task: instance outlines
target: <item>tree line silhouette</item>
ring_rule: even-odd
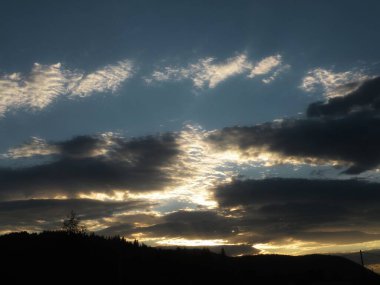
[[[36,233],[18,232],[0,236],[0,255],[3,264],[0,268],[0,275],[3,280],[11,280],[13,284],[27,283],[38,284],[79,284],[132,284],[136,283],[145,284],[250,284],[380,284],[380,276],[342,257],[322,255],[312,255],[299,257],[275,255],[264,255],[237,257],[227,257],[224,250],[219,254],[214,253],[207,249],[194,249],[178,248],[174,250],[150,247],[136,240],[128,242],[123,236],[103,237],[90,233],[82,226],[79,217],[72,211],[67,219],[63,222],[61,230]]]

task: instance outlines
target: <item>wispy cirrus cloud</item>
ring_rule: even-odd
[[[60,97],[86,97],[98,92],[114,92],[120,87],[122,83],[133,75],[133,66],[132,62],[128,60],[118,62],[114,65],[108,65],[91,73],[87,73],[80,71],[76,71],[65,68],[61,63],[46,65],[35,63],[31,71],[27,76],[20,73],[5,74],[0,77],[0,116],[4,116],[7,112],[18,109],[37,110],[44,109]]]
[[[236,56],[228,58],[222,62],[216,62],[216,58],[212,57],[201,58],[194,63],[190,63],[186,66],[166,66],[155,70],[150,76],[145,78],[146,82],[150,83],[154,82],[171,81],[191,80],[195,88],[214,88],[223,81],[233,76],[248,73],[247,78],[253,78],[259,76],[266,76],[261,80],[267,84],[274,80],[281,72],[290,67],[289,65],[284,65],[282,59],[281,55],[275,55],[267,57],[255,63],[248,59],[247,55],[243,53]]]
[[[43,109],[59,96],[68,92],[67,86],[72,77],[72,73],[63,69],[61,64],[59,63],[51,65],[43,65],[35,63],[29,75],[24,76],[19,73],[7,74],[0,77],[0,115],[4,115],[4,113],[13,109],[25,108],[34,109]]]
[[[84,75],[84,74],[69,89],[70,94],[74,96],[78,96],[85,97],[90,95],[95,92],[105,92],[109,91],[114,92],[119,88],[123,82],[132,76],[133,72],[133,66],[130,60],[121,61],[114,65],[108,65],[92,73]]]
[[[206,85],[210,88],[213,88],[221,82],[230,77],[239,74],[243,73],[247,66],[247,57],[244,55],[240,55],[235,57],[227,59],[227,61],[223,63],[217,64],[213,64],[214,59],[212,58],[202,59],[197,63],[190,66],[189,72],[195,87],[201,88]]]
[[[270,56],[266,58],[257,63],[251,71],[249,75],[251,78],[256,76],[259,75],[267,74],[270,71],[275,67],[281,64],[281,57],[280,55],[276,55],[274,56]]]
[[[330,69],[316,68],[307,72],[306,76],[302,80],[300,87],[303,90],[310,93],[313,92],[322,92],[326,98],[331,98],[343,96],[357,89],[363,81],[370,78],[369,76],[365,74],[363,70],[353,69],[348,71],[340,72],[335,72]]]

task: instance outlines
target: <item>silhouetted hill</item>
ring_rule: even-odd
[[[182,249],[172,250],[152,248],[136,243],[128,242],[118,237],[112,238],[105,238],[93,235],[77,234],[71,234],[64,232],[44,232],[39,234],[16,233],[0,236],[0,251],[2,264],[0,271],[1,280],[10,280],[9,284],[55,284],[59,283],[74,284],[201,284],[304,284],[380,284],[380,277],[372,272],[363,268],[357,264],[342,257],[322,255],[295,256],[265,255],[238,257],[227,257],[204,250],[188,250]]]

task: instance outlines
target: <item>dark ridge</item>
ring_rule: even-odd
[[[142,284],[279,284],[380,284],[380,276],[343,257],[323,255],[292,256],[276,255],[262,255],[238,257],[228,257],[221,254],[215,254],[206,249],[179,249],[174,250],[153,248],[137,242],[128,242],[124,239],[119,237],[108,238],[80,233],[78,234],[57,231],[30,234],[25,232],[8,234],[0,236],[0,251],[1,261],[0,272],[1,280],[9,280],[7,284]]]

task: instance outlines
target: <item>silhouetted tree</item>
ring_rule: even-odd
[[[74,211],[71,211],[67,218],[63,221],[62,228],[65,231],[69,233],[86,233],[87,231],[86,226],[82,225],[80,219]]]
[[[225,250],[223,246],[221,249],[221,256],[224,257],[226,256]]]

